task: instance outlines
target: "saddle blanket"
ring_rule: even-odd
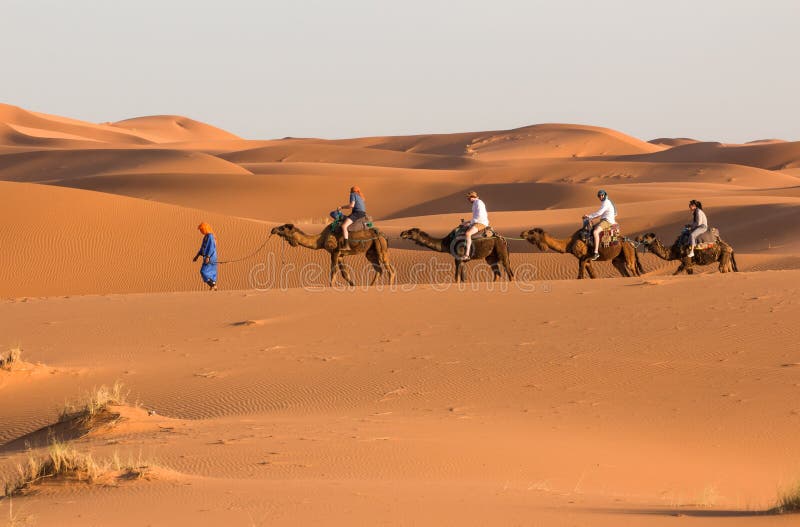
[[[612,245],[617,245],[622,241],[621,236],[621,232],[619,224],[616,223],[607,228],[600,232],[600,242],[603,247],[608,247]]]

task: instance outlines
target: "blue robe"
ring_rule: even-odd
[[[203,263],[200,270],[201,276],[204,282],[217,281],[217,257],[215,237],[212,233],[209,233],[204,236],[202,244],[198,254],[204,258],[209,257],[209,263]]]

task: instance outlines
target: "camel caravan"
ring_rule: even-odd
[[[604,189],[596,193],[601,205],[597,211],[583,216],[583,226],[567,238],[554,237],[538,227],[521,232],[519,239],[527,241],[541,250],[573,255],[578,261],[578,279],[598,277],[591,264],[596,261],[609,261],[622,276],[635,277],[644,273],[637,248],[641,247],[667,261],[679,260],[680,264],[674,274],[683,273],[692,274],[694,265],[707,265],[717,262],[720,273],[738,272],[733,248],[721,238],[717,229],[710,227],[701,202],[692,199],[689,204],[693,221],[686,226],[669,249],[652,233],[646,233],[633,239],[623,236],[619,225],[616,221],[617,209]],[[307,234],[293,224],[283,224],[272,229],[270,236],[277,235],[293,247],[299,246],[314,250],[324,250],[330,254],[329,284],[333,285],[337,271],[351,287],[355,284],[344,262],[345,257],[364,254],[373,271],[369,286],[385,274],[390,284],[395,284],[397,273],[389,258],[389,244],[387,236],[376,227],[366,212],[366,201],[359,187],[352,186],[348,202],[330,213],[332,220],[319,234]],[[508,240],[490,226],[486,206],[474,190],[466,196],[472,207],[472,218],[468,221],[462,219],[459,225],[442,238],[433,237],[417,227],[401,231],[400,238],[439,253],[448,253],[454,258],[454,281],[466,282],[466,263],[472,260],[483,260],[491,267],[494,282],[505,277],[510,281],[514,280],[514,273],[510,264]],[[216,245],[209,225],[204,223],[199,227],[204,236],[203,245],[195,258],[204,257],[200,275],[212,290],[216,290]],[[349,216],[343,210],[350,210]]]

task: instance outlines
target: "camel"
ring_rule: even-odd
[[[648,233],[637,237],[636,241],[643,244],[650,252],[667,261],[678,260],[682,262],[674,274],[674,276],[684,271],[689,275],[693,274],[693,265],[706,265],[719,261],[719,273],[738,272],[733,249],[730,245],[717,236],[713,246],[706,249],[695,249],[693,258],[688,257],[688,246],[680,243],[680,236],[671,247],[667,248],[660,242],[654,233]]]
[[[466,281],[466,270],[465,263],[458,251],[464,252],[464,244],[463,235],[459,235],[458,229],[454,230],[443,238],[434,238],[418,228],[413,228],[400,233],[401,238],[410,240],[419,245],[438,252],[449,253],[454,256],[455,270],[455,279],[457,283]],[[492,268],[494,281],[502,277],[500,266],[501,264],[509,281],[514,280],[514,274],[509,261],[509,254],[507,241],[503,237],[495,235],[490,237],[472,236],[472,246],[474,250],[471,259],[484,259]]]
[[[337,267],[345,281],[351,286],[355,285],[343,263],[343,257],[358,254],[364,254],[375,272],[369,285],[372,286],[385,269],[388,275],[390,285],[395,282],[396,274],[394,267],[389,263],[388,248],[388,243],[384,235],[374,228],[367,229],[350,233],[350,250],[340,249],[341,232],[331,233],[332,224],[327,225],[323,231],[316,235],[308,235],[292,224],[285,224],[272,229],[271,234],[276,234],[284,239],[293,247],[300,246],[315,250],[323,249],[330,254],[331,261],[329,282],[332,286]]]
[[[520,236],[543,251],[550,249],[560,253],[569,253],[579,259],[578,279],[584,279],[587,273],[591,279],[597,278],[591,265],[590,248],[583,240],[581,234],[582,229],[577,230],[570,238],[562,239],[554,238],[540,228],[534,228],[527,231],[523,231]],[[611,261],[615,268],[624,276],[638,276],[644,272],[633,244],[627,241],[605,247],[601,244],[599,251],[599,261]]]

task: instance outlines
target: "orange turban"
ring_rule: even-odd
[[[198,225],[198,228],[203,235],[208,234],[213,232],[210,225],[205,222],[203,222]]]

